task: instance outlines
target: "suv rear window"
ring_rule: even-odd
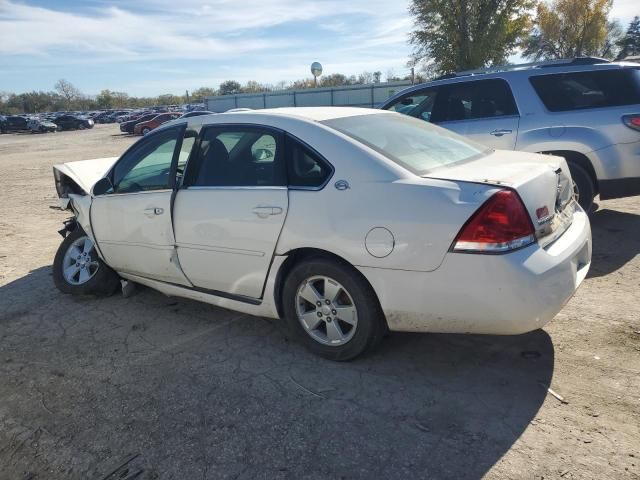
[[[640,69],[622,69],[620,70],[605,70],[533,76],[529,78],[535,90],[548,110],[556,112],[594,108],[598,108],[640,104]]]

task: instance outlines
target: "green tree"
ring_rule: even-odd
[[[635,16],[623,37],[619,40],[617,44],[620,49],[617,59],[623,59],[630,56],[640,55],[640,16]]]
[[[81,96],[81,92],[72,84],[68,81],[64,79],[60,79],[55,85],[54,88],[65,100],[67,110],[71,109],[72,103],[75,99]]]
[[[241,88],[242,93],[256,93],[268,91],[268,88],[264,85],[263,85],[256,81],[252,80],[250,80],[243,86]]]
[[[348,77],[343,74],[339,73],[332,73],[334,74],[327,75],[320,78],[319,85],[323,87],[332,87],[337,86],[348,85],[351,83]]]
[[[112,108],[114,99],[113,93],[110,90],[106,89],[99,93],[96,98],[96,102],[99,108],[108,109]]]
[[[228,95],[241,93],[242,87],[240,83],[236,81],[232,80],[228,80],[221,83],[219,87],[219,95]]]
[[[208,97],[217,95],[217,91],[213,88],[205,87],[201,87],[196,89],[191,92],[191,103],[202,103]]]
[[[616,35],[617,23],[608,21],[608,16],[611,9],[613,0],[554,0],[551,4],[542,2],[538,4],[534,30],[524,43],[524,48],[523,56],[537,60],[570,58],[582,56],[613,56],[612,46],[615,42],[611,38]]]
[[[534,0],[413,0],[409,10],[415,19],[415,29],[411,34],[410,40],[414,47],[414,61],[431,63],[433,74],[442,74],[461,70],[474,69],[496,64],[505,63],[509,55],[514,52],[522,39],[528,34],[531,24],[530,11],[535,4]]]

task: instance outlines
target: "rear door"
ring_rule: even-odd
[[[512,92],[507,82],[502,79],[488,79],[448,84],[440,87],[438,97],[430,120],[439,125],[487,146],[492,148],[510,150],[515,148],[520,116]]]
[[[195,286],[216,293],[256,299],[261,298],[264,285],[271,261],[288,210],[288,191],[286,185],[286,169],[282,134],[278,131],[256,126],[227,125],[207,127],[202,130],[199,143],[199,155],[189,162],[182,187],[177,194],[174,206],[174,224],[178,257],[184,273]]]

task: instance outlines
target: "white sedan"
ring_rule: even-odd
[[[112,294],[122,278],[175,296],[186,297],[254,315],[284,319],[291,333],[313,351],[333,360],[348,360],[375,346],[387,331],[517,334],[541,328],[559,312],[586,276],[591,260],[591,236],[588,218],[574,200],[569,168],[563,158],[518,152],[492,151],[431,124],[393,112],[352,108],[289,108],[192,117],[167,124],[136,143],[120,157],[67,163],[53,167],[61,205],[75,213],[62,232],[65,237],[54,260],[54,281],[62,292],[77,294]]]

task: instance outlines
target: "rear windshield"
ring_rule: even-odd
[[[640,69],[630,68],[614,70],[604,70],[533,76],[529,80],[549,111],[556,112],[594,108],[598,108],[640,104]]]
[[[487,153],[488,149],[447,130],[417,119],[396,113],[380,113],[353,116],[323,121],[322,123],[337,130],[380,153],[401,166],[418,175],[426,174],[438,168],[473,159]]]

